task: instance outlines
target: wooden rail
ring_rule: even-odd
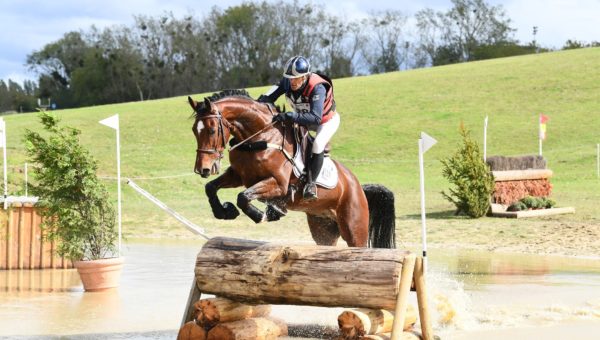
[[[46,241],[41,227],[42,219],[33,204],[13,202],[6,210],[0,210],[0,270],[13,269],[35,269],[58,268],[73,268],[72,263],[68,260],[55,255],[55,243]]]

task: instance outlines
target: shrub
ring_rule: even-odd
[[[556,206],[556,202],[554,200],[547,198],[543,198],[544,202],[545,200],[544,208],[554,208],[552,207]]]
[[[59,119],[52,113],[42,112],[39,115],[41,122],[48,134],[47,138],[34,131],[26,130],[25,141],[29,161],[35,164],[33,171],[37,183],[31,186],[31,192],[40,198],[40,213],[44,218],[43,226],[47,232],[46,238],[59,240],[58,254],[74,260],[92,260],[107,257],[114,252],[118,233],[115,227],[115,211],[109,200],[108,192],[96,175],[97,163],[90,153],[79,144],[80,131],[73,128],[58,126]]]
[[[457,150],[455,154],[441,161],[443,166],[443,175],[454,187],[449,189],[449,193],[441,191],[443,196],[457,207],[456,214],[465,214],[473,218],[478,218],[486,214],[490,206],[490,197],[494,189],[494,181],[493,176],[487,165],[483,160],[479,147],[470,137],[470,132],[461,124],[459,131],[463,139],[463,145]]]
[[[538,205],[536,197],[528,196],[520,200],[525,206],[527,208],[533,208],[537,206]]]
[[[521,201],[518,201],[514,203],[507,208],[507,211],[519,211],[526,210],[528,209],[526,205]]]
[[[507,211],[518,211],[532,209],[545,209],[554,207],[556,204],[554,200],[548,198],[542,197],[536,197],[528,196],[514,203],[508,207]]]

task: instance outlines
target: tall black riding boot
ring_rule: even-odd
[[[303,198],[306,200],[314,200],[318,198],[317,194],[317,190],[315,182],[321,170],[323,164],[324,154],[323,152],[318,154],[312,154],[310,165],[307,165],[308,169],[308,180],[305,186],[303,194]]]

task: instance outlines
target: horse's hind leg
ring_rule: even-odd
[[[309,226],[311,234],[315,242],[319,245],[329,245],[331,246],[336,245],[338,239],[340,235],[339,231],[338,226],[335,220],[331,218],[323,217],[312,215],[307,213],[307,219]]]
[[[361,191],[362,197],[357,194],[351,195],[352,199],[346,199],[347,202],[341,202],[336,212],[338,226],[342,237],[350,247],[368,247],[369,219],[368,204],[364,195]]]

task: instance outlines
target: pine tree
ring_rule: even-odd
[[[460,133],[463,139],[463,144],[453,155],[441,161],[443,166],[443,176],[454,186],[449,189],[449,194],[442,191],[443,196],[457,207],[456,214],[465,214],[473,218],[478,218],[486,214],[490,206],[490,197],[494,189],[494,181],[493,176],[487,164],[483,161],[478,144],[471,139],[470,133],[461,122]]]

